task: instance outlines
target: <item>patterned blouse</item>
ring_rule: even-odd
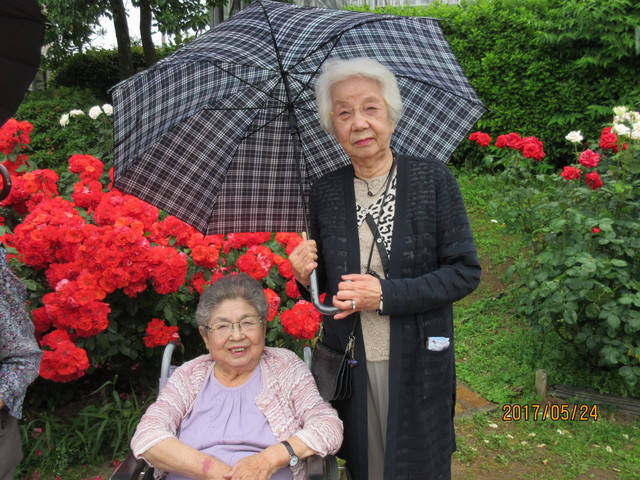
[[[7,266],[5,249],[0,246],[0,398],[4,402],[9,413],[16,418],[21,418],[22,406],[28,385],[38,376],[42,353],[39,348],[34,336],[34,327],[25,305],[27,297],[26,288]]]

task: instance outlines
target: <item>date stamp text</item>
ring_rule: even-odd
[[[554,421],[597,421],[599,413],[597,404],[592,405],[584,404],[544,404],[535,403],[531,404],[506,404],[502,406],[502,421],[543,421],[547,420]]]

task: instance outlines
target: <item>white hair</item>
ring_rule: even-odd
[[[316,103],[321,125],[326,131],[333,135],[335,134],[330,113],[332,109],[331,89],[337,83],[352,77],[364,78],[373,80],[379,84],[385,102],[389,111],[390,120],[395,124],[402,113],[403,105],[395,75],[376,60],[364,57],[359,57],[346,60],[332,59],[326,60],[315,87]]]

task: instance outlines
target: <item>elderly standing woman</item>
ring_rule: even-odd
[[[131,443],[133,452],[137,458],[141,457],[156,468],[156,475],[169,480],[196,479],[267,480],[303,479],[305,475],[303,459],[314,454],[326,455],[337,451],[342,441],[342,424],[333,408],[321,398],[308,368],[293,352],[284,349],[265,347],[268,304],[261,284],[246,274],[222,277],[203,292],[196,311],[196,318],[201,334],[209,353],[184,364],[174,372],[155,403],[150,406],[140,421]]]
[[[355,322],[357,365],[353,367],[353,393],[350,399],[333,402],[345,426],[345,439],[339,456],[345,458],[355,480],[450,479],[451,454],[455,449],[454,426],[455,376],[452,304],[476,289],[480,279],[480,267],[461,194],[455,179],[445,164],[432,158],[426,150],[422,158],[409,157],[391,149],[391,138],[403,107],[395,76],[386,68],[370,58],[327,62],[316,84],[317,106],[322,126],[336,138],[351,160],[350,165],[325,176],[312,185],[310,201],[312,240],[305,240],[289,255],[298,283],[308,287],[310,272],[317,268],[320,291],[326,291],[325,302],[342,310],[323,321],[324,341],[332,349],[343,352]]]

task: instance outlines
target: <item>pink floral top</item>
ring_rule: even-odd
[[[278,442],[295,435],[308,446],[323,456],[337,452],[343,440],[343,427],[336,411],[320,397],[312,375],[302,360],[292,351],[266,346],[260,364],[263,381],[262,391],[256,398],[256,404],[266,417]],[[213,372],[214,363],[209,355],[203,355],[182,365],[172,375],[156,401],[148,409],[141,419],[131,442],[133,453],[138,459],[147,450],[167,438],[176,437],[182,421],[191,410],[205,381]],[[303,461],[299,466],[292,468],[294,479],[301,480],[305,478]],[[156,476],[161,476],[165,473],[157,471]]]

